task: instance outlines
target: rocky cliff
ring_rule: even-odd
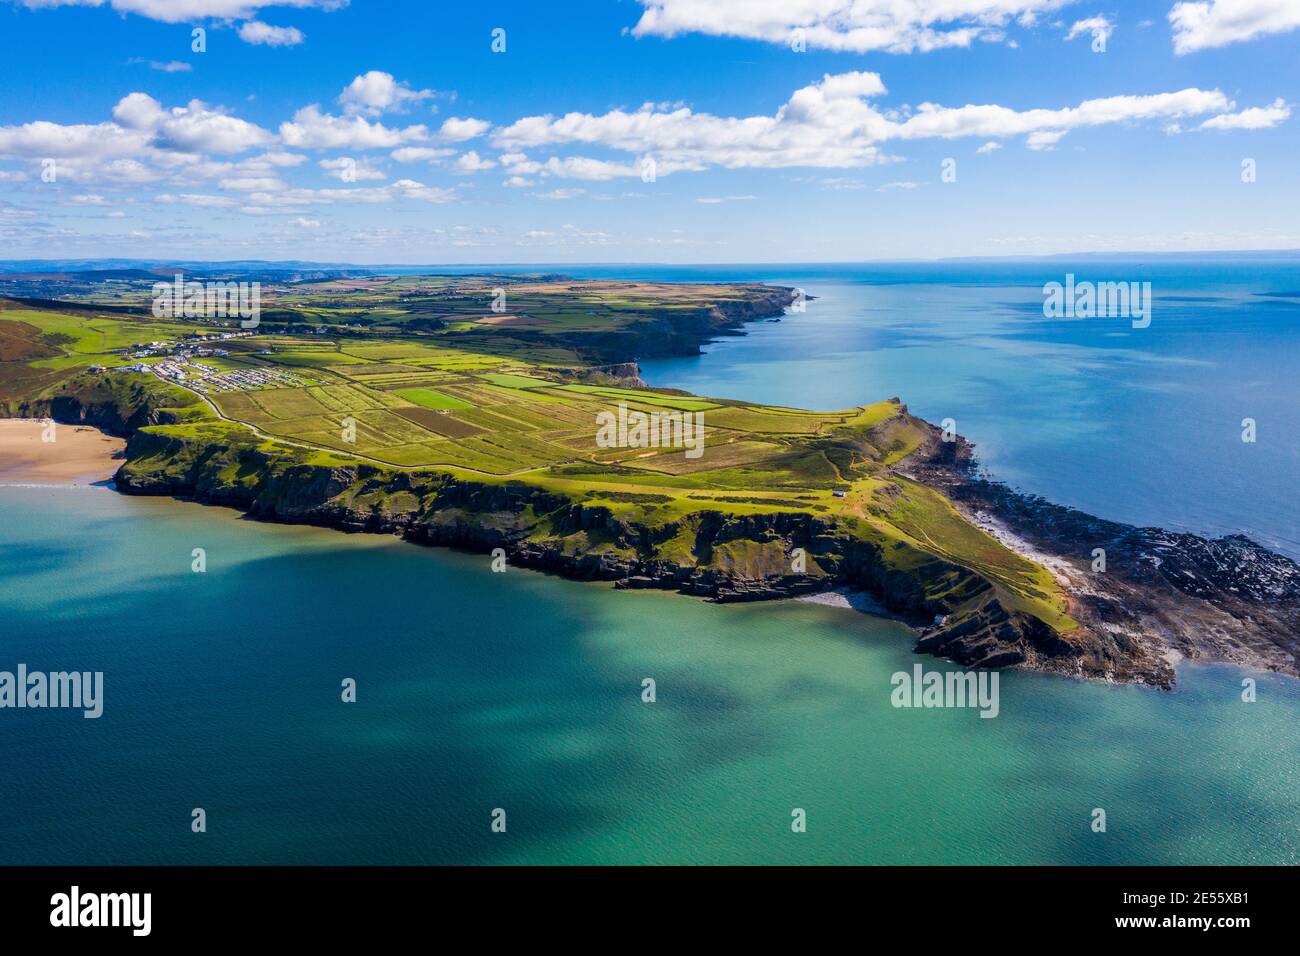
[[[293,451],[242,439],[237,431],[213,428],[189,437],[170,436],[165,428],[134,432],[127,445],[127,461],[117,476],[118,489],[129,494],[165,494],[233,507],[265,520],[319,525],[354,532],[392,533],[422,544],[453,546],[483,553],[502,548],[508,563],[587,580],[606,580],[625,588],[661,588],[718,601],[761,600],[841,588],[870,593],[890,612],[920,628],[918,650],[979,667],[1029,666],[1037,669],[1167,685],[1169,676],[1162,664],[1087,635],[1063,636],[1034,617],[1007,609],[994,584],[974,571],[912,548],[900,554],[901,542],[883,538],[863,522],[798,512],[736,515],[707,509],[661,525],[620,519],[607,509],[519,482],[463,480],[444,472],[394,471],[367,465],[306,465]],[[802,549],[802,562],[791,560]]]
[[[909,466],[918,478],[941,491],[974,521],[1047,563],[1071,596],[1072,612],[1098,644],[1107,642],[1130,659],[1152,661],[1173,680],[1172,664],[1179,660],[1222,661],[1300,676],[1300,565],[1238,534],[1213,539],[1151,527],[1141,528],[1108,520],[1056,504],[978,475],[972,445],[960,440]]]

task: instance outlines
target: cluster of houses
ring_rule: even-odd
[[[238,391],[277,388],[300,387],[318,383],[313,380],[305,380],[285,369],[272,366],[221,370],[186,357],[179,357],[172,361],[166,361],[146,366],[141,370],[149,371],[163,379],[185,384],[189,388],[200,393]]]

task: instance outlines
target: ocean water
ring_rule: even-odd
[[[1300,683],[1259,673],[1257,702],[1241,702],[1241,672],[1228,667],[1184,667],[1173,693],[1014,673],[1001,675],[998,717],[984,720],[975,710],[897,709],[889,703],[893,673],[948,665],[910,654],[911,636],[898,624],[847,610],[790,602],[719,607],[672,594],[615,591],[516,569],[495,575],[486,557],[422,548],[390,538],[251,522],[226,509],[117,495],[109,489],[5,488],[0,490],[0,670],[91,670],[105,673],[104,714],[93,721],[66,710],[0,710],[0,864],[227,863],[1300,863]],[[356,704],[339,699],[345,676],[359,684]],[[191,810],[207,812],[207,833],[190,832]],[[1107,832],[1089,829],[1094,807],[1107,811]],[[190,570],[194,548],[206,549],[207,572]],[[791,832],[793,809],[806,810],[807,832]],[[495,808],[506,810],[506,833],[489,829]],[[656,702],[640,700],[644,678],[656,680]]]
[[[975,443],[981,463],[991,474],[1021,488],[1113,520],[1215,536],[1239,532],[1296,559],[1300,554],[1300,302],[1300,262],[1114,262],[1085,260],[1072,262],[872,267],[773,268],[735,275],[798,286],[814,297],[804,313],[751,326],[747,336],[720,340],[703,357],[644,361],[643,374],[652,383],[718,396],[821,409],[840,408],[898,395],[917,414],[937,424],[951,417],[960,433]],[[1150,327],[1134,329],[1127,319],[1050,319],[1043,317],[1044,282],[1064,282],[1066,272],[1091,281],[1150,281],[1154,300]],[[1244,419],[1255,421],[1255,442],[1243,442]]]

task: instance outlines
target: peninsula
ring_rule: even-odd
[[[508,563],[631,588],[665,588],[720,601],[785,597],[841,589],[865,591],[918,631],[917,649],[977,667],[1022,667],[1089,678],[1172,686],[1177,659],[1223,660],[1300,676],[1300,568],[1244,538],[1207,539],[1115,524],[1023,495],[976,475],[971,445],[913,416],[898,397],[829,412],[786,408],[653,387],[640,379],[638,358],[696,353],[703,342],[803,308],[799,291],[757,284],[693,285],[574,280],[554,275],[401,276],[302,272],[189,276],[202,283],[257,280],[262,304],[255,323],[202,313],[159,319],[152,288],[173,281],[172,269],[0,276],[0,414],[98,427],[128,441],[115,486],[127,494],[164,494],[235,507],[260,518],[398,535],[417,542],[504,553]],[[1095,548],[1107,553],[1105,571],[1093,569]]]

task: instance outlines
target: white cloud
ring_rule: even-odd
[[[537,194],[537,198],[552,201],[561,201],[576,198],[585,193],[585,190],[580,188],[563,188],[553,190],[547,193]]]
[[[132,64],[146,64],[153,70],[166,73],[170,73],[191,72],[193,68],[190,63],[182,61],[170,61],[164,62],[153,60],[144,60],[140,58],[132,58],[128,62]]]
[[[918,188],[918,183],[911,181],[895,181],[883,184],[877,188],[877,192],[886,192],[900,190],[912,190]]]
[[[1232,102],[1218,90],[1206,91],[1189,87],[1178,92],[1147,95],[1122,95],[1084,101],[1076,107],[1019,111],[996,105],[969,105],[957,108],[947,108],[931,104],[922,104],[915,115],[897,126],[897,132],[903,138],[982,136],[1000,137],[1044,131],[1058,131],[1133,121],[1181,117],[1226,111],[1233,108]]]
[[[232,191],[243,192],[255,192],[285,188],[286,184],[277,177],[232,177],[220,180],[219,184],[220,188]]]
[[[250,21],[241,25],[238,32],[239,37],[245,42],[250,44],[277,47],[298,45],[303,42],[304,36],[300,30],[294,27],[282,27],[272,26],[259,21]]]
[[[291,188],[249,194],[246,198],[251,207],[264,207],[265,212],[279,207],[294,209],[312,205],[326,205],[342,203],[380,204],[395,202],[402,199],[410,199],[436,203],[453,202],[457,197],[453,190],[431,187],[414,180],[403,179],[384,186],[315,189]]]
[[[860,53],[879,50],[897,53],[923,52],[946,47],[967,47],[976,41],[1002,42],[1008,22],[1017,17],[1023,26],[1032,25],[1037,14],[1065,6],[1070,0],[753,0],[725,3],[714,0],[639,0],[646,10],[632,30],[633,35],[672,37],[685,33],[740,37],[794,46],[801,41],[809,48]]]
[[[248,19],[256,15],[259,10],[268,6],[303,8],[337,9],[347,4],[347,0],[107,0],[107,5],[119,13],[130,13],[167,23],[188,23],[204,19]],[[99,7],[105,5],[105,0],[18,0],[22,5],[33,9],[64,6],[80,6]]]
[[[462,173],[473,173],[493,168],[497,165],[495,161],[481,158],[476,151],[471,150],[459,157],[454,164],[455,171]]]
[[[182,204],[202,208],[224,208],[234,206],[236,201],[228,197],[205,194],[161,194],[156,197],[158,202],[169,204]]]
[[[1037,151],[1045,151],[1053,149],[1058,142],[1065,136],[1067,131],[1061,130],[1053,131],[1037,131],[1030,134],[1026,140],[1026,145],[1029,149]]]
[[[106,200],[102,195],[92,194],[80,194],[72,197],[70,201],[75,204],[82,205],[92,205],[101,206],[106,204]]]
[[[290,220],[290,224],[304,229],[313,229],[320,228],[322,224],[320,220],[302,217],[299,217],[294,219]]]
[[[471,118],[458,118],[454,117],[446,120],[439,129],[439,139],[450,142],[461,142],[482,136],[490,127],[490,123],[482,120]]]
[[[557,177],[590,181],[606,181],[617,177],[640,175],[640,167],[633,163],[617,163],[580,156],[550,157],[538,170]],[[515,166],[516,172],[521,166]]]
[[[749,201],[758,198],[753,195],[733,195],[722,197],[700,197],[696,199],[696,203],[707,204],[720,204],[729,202],[744,201]]]
[[[0,156],[37,158],[110,157],[139,153],[147,146],[148,136],[112,123],[64,125],[43,121],[36,121],[17,126],[0,127]]]
[[[1088,18],[1079,20],[1073,23],[1065,38],[1066,41],[1070,41],[1081,35],[1090,35],[1094,41],[1100,41],[1103,48],[1106,42],[1115,30],[1115,24],[1104,16],[1098,15]]]
[[[1289,105],[1282,99],[1278,97],[1271,106],[1248,108],[1237,113],[1225,114],[1208,119],[1200,125],[1200,129],[1228,130],[1241,129],[1250,130],[1271,128],[1278,125],[1288,119],[1291,113]]]
[[[976,150],[977,154],[988,154],[1003,148],[1001,143],[994,141],[989,141],[982,145]]]
[[[275,139],[270,133],[248,122],[229,115],[218,109],[212,109],[200,100],[191,100],[187,106],[164,110],[159,102],[146,94],[137,92],[126,95],[114,108],[113,117],[120,125],[132,130],[151,133],[154,144],[161,148],[214,153],[236,153],[271,142]]]
[[[318,165],[330,175],[344,182],[373,181],[381,181],[387,179],[386,174],[370,165],[364,160],[358,160],[351,157],[340,157],[338,158],[321,160]]]
[[[391,157],[398,162],[407,163],[436,160],[448,157],[455,154],[455,150],[447,148],[415,147],[402,147],[392,152]]]
[[[1300,4],[1292,0],[1202,0],[1202,2],[1177,2],[1167,15],[1173,31],[1174,51],[1179,55],[1247,40],[1265,35],[1290,31],[1300,27]]]
[[[637,111],[614,110],[598,115],[579,113],[525,117],[495,132],[492,143],[507,151],[501,158],[509,174],[523,176],[539,174],[582,179],[601,179],[640,173],[638,161],[620,163],[575,156],[530,161],[520,150],[583,144],[654,159],[656,175],[707,168],[858,167],[889,161],[880,144],[897,140],[973,137],[988,139],[1037,134],[1033,144],[1037,149],[1050,145],[1072,129],[1145,120],[1165,120],[1227,112],[1235,107],[1223,93],[1191,88],[1171,93],[1117,96],[1085,101],[1071,108],[1018,110],[996,105],[968,105],[952,108],[926,102],[902,115],[879,109],[869,101],[886,90],[876,73],[853,72],[824,76],[821,81],[799,89],[771,116],[722,117],[681,107],[665,112],[648,103]]]
[[[236,153],[274,141],[273,134],[194,99],[186,106],[164,109],[157,101],[143,93],[132,93],[120,100],[113,112],[113,123],[63,125],[40,120],[17,126],[0,126],[0,156],[39,159],[50,158],[70,161],[60,165],[60,175],[76,176],[96,163],[114,178],[130,180],[143,179],[154,174],[138,160],[144,156],[159,162],[181,162],[177,157],[190,153]]]
[[[382,71],[372,70],[355,77],[338,98],[347,114],[362,113],[373,116],[389,111],[400,111],[410,105],[432,98],[435,94],[432,90],[412,90],[407,83],[397,81],[393,75]]]
[[[386,127],[378,122],[372,122],[359,115],[344,117],[322,114],[318,106],[314,104],[296,111],[292,121],[281,124],[280,135],[284,144],[297,148],[320,148],[360,150],[378,148],[391,148],[407,142],[427,139],[427,128],[421,124],[400,129]]]

